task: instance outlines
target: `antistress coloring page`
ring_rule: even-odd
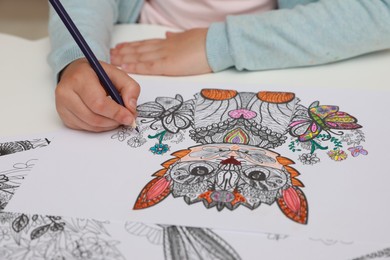
[[[378,198],[390,195],[387,185],[390,175],[372,165],[381,165],[389,159],[386,148],[390,143],[385,137],[390,130],[390,126],[378,112],[386,109],[385,96],[372,92],[329,89],[296,89],[243,85],[161,84],[150,82],[143,84],[143,91],[139,99],[137,121],[139,132],[126,125],[112,131],[96,134],[65,129],[56,136],[57,144],[40,165],[36,175],[24,184],[9,205],[10,209],[19,209],[31,214],[70,215],[81,218],[103,219],[206,228],[286,234],[348,241],[353,240],[382,242],[390,238],[383,228],[390,215]],[[27,197],[33,201],[28,206],[22,203]],[[39,187],[41,193],[30,193]]]
[[[331,160],[338,161],[348,159],[347,151],[354,157],[360,154],[367,155],[367,151],[360,145],[364,140],[364,134],[356,118],[346,112],[341,111],[337,105],[320,105],[320,101],[315,101],[307,107],[301,104],[295,94],[290,92],[239,92],[235,90],[204,89],[194,95],[195,99],[185,100],[179,93],[174,97],[158,97],[153,101],[138,105],[138,114],[141,130],[140,135],[131,137],[129,141],[133,148],[138,139],[138,145],[145,145],[147,139],[156,139],[156,144],[149,149],[151,153],[162,155],[168,152],[169,146],[164,139],[166,135],[178,143],[184,137],[184,131],[189,131],[189,136],[197,144],[180,151],[172,151],[172,158],[162,163],[163,169],[156,171],[153,178],[141,192],[133,209],[144,209],[155,205],[170,195],[176,198],[182,197],[187,204],[202,202],[206,208],[216,207],[220,211],[226,208],[232,211],[241,205],[253,210],[264,204],[270,205],[276,204],[287,218],[305,225],[308,220],[308,202],[302,189],[305,185],[298,179],[299,171],[291,166],[294,162],[274,151],[285,143],[289,136],[293,138],[289,143],[289,148],[294,152],[300,152],[299,161],[305,164],[317,164],[321,159],[316,155],[323,150]],[[112,138],[123,138],[134,130],[122,127]],[[142,136],[146,129],[154,130],[153,135]]]
[[[128,221],[123,223],[90,219],[84,219],[46,215],[15,213],[7,212],[0,208],[0,257],[8,260],[27,259],[100,259],[110,260],[131,259],[192,260],[201,259],[257,259],[259,248],[254,243],[262,245],[262,256],[270,256],[274,259],[284,259],[290,255],[283,250],[276,250],[276,248],[299,248],[308,245],[312,246],[311,253],[299,255],[301,259],[309,259],[318,252],[323,251],[320,259],[343,259],[358,255],[371,256],[376,255],[378,259],[390,251],[384,246],[377,246],[361,245],[356,242],[315,238],[295,239],[287,235],[271,233],[264,233],[250,234],[219,231],[203,228],[149,224]],[[7,157],[1,157],[0,161],[1,195],[1,204],[5,205],[12,199],[12,195],[16,192],[27,176],[34,177],[34,167],[46,156],[33,151],[28,153],[15,153],[20,150],[14,148],[19,142],[0,142],[0,147],[8,147]]]

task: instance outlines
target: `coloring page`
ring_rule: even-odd
[[[25,259],[158,259],[164,260],[227,259],[258,259],[260,256],[275,259],[297,258],[304,259],[373,259],[389,256],[389,249],[387,245],[363,244],[357,242],[316,238],[297,239],[287,235],[271,233],[253,233],[232,232],[212,229],[131,222],[100,221],[92,219],[85,219],[47,215],[30,214],[7,212],[0,208],[0,257],[8,260]],[[5,206],[27,178],[32,178],[36,172],[36,167],[45,156],[44,150],[48,149],[49,144],[53,145],[49,138],[27,138],[22,141],[8,141],[0,140],[2,151],[0,158],[0,193],[1,205]]]
[[[390,241],[390,237],[386,229],[390,213],[379,198],[390,196],[387,186],[390,177],[381,166],[390,157],[385,148],[390,144],[386,137],[390,127],[380,111],[386,111],[385,94],[361,91],[314,89],[292,89],[250,85],[239,86],[213,85],[162,85],[154,83],[144,84],[138,107],[138,119],[139,133],[126,126],[110,132],[97,134],[66,130],[58,135],[52,151],[39,166],[38,174],[26,182],[9,205],[9,209],[30,213],[142,222],[241,231],[278,233],[308,237],[325,237],[333,239],[383,242]],[[22,202],[28,197],[33,200],[28,205]]]

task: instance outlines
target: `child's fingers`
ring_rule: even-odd
[[[129,109],[133,116],[135,117],[137,100],[140,94],[140,87],[138,83],[133,79],[125,72],[118,69],[116,67],[105,64],[102,65],[109,76],[111,80],[120,93],[127,109]]]
[[[166,38],[168,38],[181,33],[182,32],[177,32],[167,31],[165,34]]]
[[[81,119],[90,125],[95,126],[105,123],[109,123],[104,119],[109,119],[123,124],[129,122],[131,119],[124,119],[131,116],[131,113],[116,103],[111,98],[107,97],[106,92],[97,79],[92,78],[90,82],[79,82],[77,86],[70,90],[66,85],[62,85],[56,89],[56,97],[58,106],[66,108],[71,111]],[[123,108],[121,113],[113,112],[113,110],[120,110]]]
[[[159,61],[146,62],[142,62],[125,64],[122,65],[122,69],[129,73],[147,75],[167,75],[164,68],[163,63],[160,59]]]
[[[92,131],[96,132],[109,130],[115,128],[119,125],[116,121],[96,114],[91,111],[84,103],[78,95],[78,94],[72,91],[63,91],[62,88],[57,88],[56,93],[56,104],[57,110],[61,118],[66,125],[74,129],[80,129]]]
[[[58,113],[65,124],[72,128],[93,131],[104,131],[112,129],[122,124],[127,125],[131,125],[134,123],[136,107],[136,102],[127,101],[128,104],[134,104],[131,110],[118,104],[114,100],[107,96],[105,89],[101,85],[97,77],[93,72],[88,64],[83,61],[79,61],[71,64],[62,76],[61,80],[56,89],[56,102]],[[139,85],[124,72],[114,66],[103,63],[101,64],[119,91],[126,89],[126,98],[136,100],[139,95]]]
[[[113,120],[120,124],[130,125],[134,121],[134,117],[130,111],[117,103],[109,97],[108,98],[104,88],[100,84],[98,80],[94,80],[88,85],[84,83],[81,87],[74,89],[74,92],[79,99],[80,100],[75,100],[75,97],[61,98],[62,100],[73,101],[63,105],[66,107],[71,107],[72,112],[78,115],[84,115],[82,120],[88,123],[88,124],[95,125],[103,123],[105,118]],[[94,116],[94,114],[102,116],[103,118],[101,118]],[[126,74],[117,69],[120,72]],[[58,94],[58,95],[60,99],[60,95]]]
[[[141,45],[143,45],[158,42],[164,39],[147,39],[149,40],[145,40],[130,42],[125,42],[117,44],[114,48],[115,49],[119,51],[121,49],[128,47],[132,48]]]
[[[163,48],[163,42],[160,41],[157,43],[142,45],[134,48],[130,47],[125,47],[118,51],[111,51],[110,60],[111,64],[118,66],[124,63],[131,63],[141,61],[146,61],[154,59],[153,57],[156,56],[161,57]]]
[[[136,53],[142,53],[155,51],[161,49],[163,45],[163,41],[161,40],[159,40],[159,41],[141,44],[134,47],[126,46],[122,48],[118,51],[117,55],[124,55]]]
[[[67,109],[65,109],[61,114],[64,124],[69,127],[73,129],[80,130],[85,130],[93,132],[99,132],[108,131],[114,129],[119,125],[115,122],[116,124],[111,126],[91,125],[79,118],[76,114],[71,111]]]
[[[60,113],[62,118],[69,120],[76,117],[90,126],[92,127],[115,128],[118,124],[118,122],[114,120],[98,114],[93,111],[88,107],[83,99],[85,99],[83,96],[86,90],[80,92],[68,91],[63,91],[58,88],[56,98],[56,103],[58,112]],[[71,112],[73,115],[69,118],[69,113],[64,113],[67,111]],[[104,98],[109,99],[105,96],[105,92],[101,93]],[[88,90],[91,86],[87,86]]]
[[[159,50],[157,51],[139,54],[129,55],[123,57],[119,66],[120,66],[123,64],[131,63],[144,62],[155,61],[163,59],[166,55],[166,52],[161,50]]]
[[[104,119],[110,119],[115,121],[120,124],[128,125],[132,124],[134,120],[134,116],[129,110],[122,106],[118,104],[112,99],[106,96],[98,96],[94,95],[90,91],[82,92],[81,91],[80,95],[86,107],[93,113],[88,115],[86,110],[77,113],[84,113],[85,117],[87,123],[95,125],[100,125],[104,123]]]
[[[111,64],[118,66],[124,63],[136,62],[141,55],[159,51],[163,48],[164,44],[163,40],[152,40],[150,41],[146,41],[138,43],[128,43],[124,44],[121,48],[112,49],[110,52],[110,60]]]

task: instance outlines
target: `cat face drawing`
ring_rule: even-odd
[[[155,173],[155,177],[144,189],[139,196],[134,208],[141,209],[155,205],[171,194],[176,198],[182,196],[187,204],[202,202],[206,208],[216,207],[220,211],[225,208],[233,210],[242,205],[252,210],[258,208],[262,203],[270,205],[276,201],[283,212],[290,218],[301,223],[307,223],[307,203],[304,194],[298,187],[304,185],[294,177],[300,174],[293,168],[287,165],[294,163],[292,161],[266,149],[245,145],[221,143],[195,146],[188,149],[179,151],[173,154],[176,157],[162,164],[165,168]]]
[[[149,123],[149,128],[158,133],[147,136],[151,139],[156,138],[159,142],[149,150],[155,154],[162,155],[169,150],[168,144],[163,143],[167,135],[171,137],[189,129],[189,136],[196,145],[171,153],[173,157],[160,165],[164,167],[153,174],[153,179],[147,183],[140,193],[134,205],[134,209],[143,209],[156,205],[171,194],[173,198],[182,197],[188,205],[200,202],[208,209],[215,208],[219,211],[226,209],[233,211],[241,205],[251,210],[255,210],[263,204],[270,205],[277,204],[283,214],[296,223],[307,224],[308,218],[308,202],[302,190],[304,185],[297,177],[301,174],[291,166],[294,162],[273,150],[287,142],[287,137],[291,138],[288,148],[292,152],[303,152],[298,160],[304,164],[314,164],[320,161],[315,152],[328,150],[327,154],[334,162],[346,159],[346,152],[342,150],[343,142],[353,146],[347,149],[352,152],[352,156],[367,155],[360,143],[364,141],[364,135],[356,118],[332,105],[320,105],[317,100],[308,108],[302,105],[294,93],[262,91],[258,92],[239,92],[234,90],[212,89],[203,89],[187,102],[178,93],[174,98],[160,97],[153,102],[144,103],[137,108],[141,122]],[[343,131],[350,131],[346,136]]]
[[[175,97],[175,108],[172,109],[172,99],[167,99],[165,103],[161,98],[156,101],[161,110],[172,110],[170,123],[174,122],[173,113],[180,119],[184,117],[180,113],[181,107],[186,107],[185,112],[187,120],[192,122],[186,124],[191,127],[190,136],[198,145],[173,153],[174,158],[162,163],[163,168],[154,174],[154,179],[149,182],[141,192],[135,204],[133,209],[141,209],[153,206],[160,202],[171,194],[174,198],[183,197],[186,203],[190,204],[202,202],[206,208],[216,208],[219,212],[225,208],[233,210],[242,205],[252,210],[258,208],[262,204],[270,205],[276,202],[287,217],[299,223],[307,223],[308,210],[305,195],[299,187],[303,187],[302,183],[296,178],[300,173],[289,165],[294,162],[268,149],[279,146],[285,142],[287,130],[297,101],[293,93],[275,92],[239,92],[232,90],[206,89],[195,95],[195,99],[185,103],[181,98]],[[140,116],[156,115],[156,104],[151,102],[139,107]],[[164,130],[177,129],[180,127],[168,127]],[[166,118],[158,118],[166,125]],[[155,111],[148,111],[153,107]]]

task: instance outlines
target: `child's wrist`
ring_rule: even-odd
[[[58,74],[58,78],[57,83],[60,82],[61,79],[64,73],[71,65],[75,65],[75,64],[84,62],[85,58],[81,58],[77,59],[67,64]]]

